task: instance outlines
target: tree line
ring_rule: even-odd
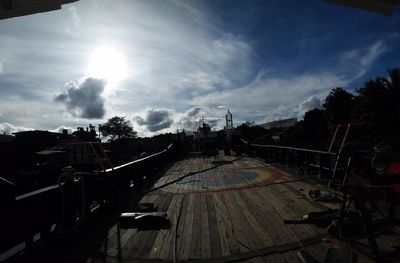
[[[335,129],[338,124],[354,123],[364,123],[360,128],[371,145],[375,145],[381,142],[390,140],[394,141],[399,140],[400,136],[400,68],[387,69],[388,77],[382,77],[380,76],[365,82],[363,86],[352,92],[347,91],[344,87],[337,87],[331,90],[323,102],[321,109],[314,109],[309,111],[305,114],[304,119],[300,121],[294,126],[288,129],[277,129],[265,130],[259,126],[249,122],[242,124],[237,129],[241,135],[254,142],[268,144],[272,143],[291,146],[327,150]],[[274,134],[280,137],[279,141],[274,141],[272,137]]]

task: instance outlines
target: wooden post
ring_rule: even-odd
[[[310,156],[309,152],[307,152],[305,153],[306,157],[305,159],[306,163],[306,169],[307,175],[310,175],[311,173],[311,168],[310,164],[311,160],[310,161]]]

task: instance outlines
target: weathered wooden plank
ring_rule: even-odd
[[[285,261],[289,263],[296,262],[300,262],[298,257],[296,253],[298,252],[296,251],[289,251],[281,254]],[[322,260],[319,261],[322,262],[323,262],[323,258]]]
[[[312,237],[318,234],[314,231],[311,225],[284,225],[283,222],[284,219],[298,218],[302,218],[302,214],[297,211],[293,211],[292,207],[289,207],[290,202],[294,202],[290,199],[287,199],[285,203],[285,196],[280,192],[275,190],[275,186],[269,188],[268,191],[264,191],[264,196],[271,202],[275,204],[274,208],[280,217],[281,225],[280,229],[285,229],[293,234],[291,239],[297,240]]]
[[[143,231],[138,231],[135,229],[130,229],[130,231],[134,231],[134,235],[132,235],[130,239],[126,242],[126,244],[121,246],[122,249],[121,254],[122,252],[122,257],[132,255],[138,256],[140,249],[140,244],[141,246],[144,242],[145,243],[149,246],[151,246],[146,243],[154,243],[154,239],[156,235],[157,234],[153,234],[153,236],[146,234],[143,233]],[[147,195],[141,199],[139,203],[154,203],[156,206],[156,202],[158,198],[158,195],[154,194],[150,194],[152,195]],[[146,254],[147,257],[147,253],[143,253],[141,254]]]
[[[108,232],[108,240],[103,244],[103,248],[107,255],[114,256],[118,254],[118,247],[122,248],[127,244],[130,239],[136,236],[136,230],[132,229],[118,229],[118,225],[116,223]],[[142,198],[140,202],[151,202],[156,200],[157,196],[158,195],[147,195]],[[107,248],[104,247],[105,244],[107,244]]]
[[[260,216],[257,220],[257,211],[252,211],[249,207],[247,203],[242,195],[243,191],[239,191],[235,193],[232,194],[234,195],[241,210],[246,218],[247,221],[253,230],[254,232],[259,238],[262,242],[262,246],[259,248],[271,246],[274,244],[269,234],[258,220],[262,220]]]
[[[207,194],[207,200],[208,206],[207,204],[208,214],[209,228],[210,238],[210,242],[211,254],[212,258],[217,258],[221,257],[221,253],[220,240],[218,229],[218,224],[214,203],[214,198],[212,193],[210,194],[211,193]]]
[[[249,249],[254,252],[258,252],[258,250],[264,248],[264,243],[261,239],[258,232],[254,230],[249,221],[250,215],[246,215],[245,212],[244,208],[245,206],[242,199],[241,198],[237,193],[237,191],[231,191],[230,190],[229,195],[231,197],[230,201],[232,202],[233,211],[237,216],[239,221],[242,228],[247,241],[248,241],[248,249]],[[262,226],[259,231],[263,231]]]
[[[106,253],[109,256],[113,256],[113,257],[117,256],[119,252],[119,248],[123,249],[131,237],[138,233],[137,232],[136,229],[119,229],[120,232],[111,239],[109,241],[109,248]]]
[[[155,183],[154,188],[155,188],[159,187],[163,185],[167,182],[169,177],[169,173],[167,171],[167,173],[163,175],[165,176],[163,176]]]
[[[176,230],[175,228],[177,227],[176,222],[181,206],[183,198],[183,196],[181,195],[173,195],[168,211],[168,216],[171,222],[171,226],[169,230],[167,231],[160,250],[160,258],[166,260],[171,260],[171,258],[169,258],[170,252],[173,248]]]
[[[191,260],[200,259],[201,257],[201,212],[202,214],[201,207],[201,198],[200,194],[194,194],[194,200],[195,198],[194,204],[193,217],[192,238],[190,246],[189,259]]]
[[[179,254],[178,258],[181,260],[186,260],[189,258],[190,248],[193,236],[192,236],[194,217],[193,219],[194,213],[194,207],[195,197],[194,199],[195,194],[186,194],[184,199],[187,199],[187,208],[184,215],[183,214],[182,220],[184,220],[184,227],[182,233],[181,235],[180,233],[180,242],[178,242]]]
[[[207,194],[205,193],[199,193],[200,197],[201,220],[201,257],[202,259],[206,259],[211,257],[210,237],[209,224],[208,209],[207,198]]]
[[[284,254],[276,253],[278,254],[273,254],[274,262],[281,263],[293,263],[291,262],[286,261],[284,256],[282,255]]]
[[[233,233],[234,242],[235,240],[239,245],[239,249],[241,253],[244,253],[249,251],[250,243],[246,236],[245,230],[241,219],[239,216],[239,212],[235,207],[234,202],[231,198],[230,193],[225,191],[221,193],[221,198],[227,208],[228,214],[231,219],[232,224],[228,225],[230,226]]]
[[[291,192],[299,198],[297,199],[303,199],[305,204],[303,204],[311,209],[324,210],[331,209],[335,209],[339,207],[341,203],[333,203],[325,202],[313,201],[307,197],[309,190],[315,190],[315,189],[327,191],[325,190],[328,190],[323,187],[313,187],[312,184],[303,181],[299,182],[295,182],[288,184],[283,185]],[[341,197],[338,193],[338,198],[342,198]],[[301,192],[300,189],[304,189]]]
[[[161,252],[163,248],[165,238],[167,237],[168,233],[172,231],[172,227],[173,223],[172,219],[170,218],[173,214],[172,211],[175,207],[176,203],[176,199],[173,199],[173,195],[171,194],[162,194],[157,204],[159,212],[160,211],[167,211],[168,216],[171,223],[171,227],[168,229],[163,229],[159,231],[155,239],[152,247],[148,255],[149,258],[157,258],[157,259],[161,258]],[[166,249],[165,247],[164,250]]]
[[[234,239],[231,227],[232,223],[228,213],[227,208],[224,203],[221,199],[222,194],[220,192],[214,194],[214,201],[216,216],[218,223],[218,230],[220,241],[221,248],[221,252],[222,256],[227,256],[227,255],[239,253],[239,248],[238,244],[234,240]]]
[[[282,219],[277,212],[274,207],[276,204],[270,200],[266,200],[264,197],[263,192],[260,191],[260,188],[255,188],[248,191],[243,191],[243,196],[247,197],[244,200],[258,220],[269,235],[274,244],[275,245],[279,245],[294,241],[293,240],[293,233],[289,230],[285,228],[283,224]]]
[[[251,263],[265,263],[266,261],[262,256],[258,256],[253,258],[252,258],[248,260],[246,260],[246,262]]]
[[[174,184],[171,186],[177,189],[176,192],[176,193],[181,194],[185,193],[183,191],[183,184],[180,184],[179,182]],[[179,173],[178,179],[185,175],[186,174],[185,169],[181,169],[181,171]],[[186,167],[187,166],[183,167],[186,168]]]
[[[224,184],[223,175],[224,177],[223,171],[220,170],[220,168],[217,168],[216,171],[215,183],[212,188],[213,192],[218,191],[219,191],[223,188],[222,187]]]
[[[288,193],[281,190],[282,189],[287,189],[281,185],[278,185],[271,187],[269,197],[277,203],[276,209],[283,219],[287,219],[294,218],[292,219],[301,218],[308,211],[304,208],[304,204],[305,204],[304,200],[294,199],[289,198],[285,193]],[[302,239],[314,236],[318,234],[314,227],[311,225],[284,225],[290,228],[295,234],[298,239]],[[280,202],[281,199],[285,200],[285,202]]]
[[[141,231],[139,234],[135,244],[132,245],[132,247],[137,247],[137,252],[133,254],[140,258],[144,258],[149,257],[149,256],[159,234],[160,230],[148,230],[146,231]],[[146,200],[146,202],[154,203],[157,205],[158,211],[167,211],[163,209],[168,206],[171,199],[171,195],[166,196],[162,195],[154,195],[156,196],[151,199]]]
[[[188,209],[189,201],[187,195],[180,195],[182,196],[180,208],[179,206],[175,219],[175,229],[176,235],[173,240],[173,244],[171,244],[172,248],[170,251],[168,258],[173,260],[176,256],[175,260],[180,260],[180,253],[181,247],[186,245],[184,238],[185,219],[187,210]]]

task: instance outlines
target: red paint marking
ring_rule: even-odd
[[[400,163],[391,163],[387,168],[387,173],[394,176],[398,176],[400,173]],[[393,184],[393,188],[395,192],[400,193],[400,184]]]

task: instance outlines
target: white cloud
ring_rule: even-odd
[[[220,76],[202,71],[196,71],[188,74],[178,81],[178,86],[181,87],[195,88],[197,90],[205,91],[209,91],[214,89],[219,86],[225,87],[229,85],[229,81],[221,76]]]
[[[87,109],[101,109],[101,114],[96,114],[100,123],[115,115],[136,117],[135,127],[141,135],[169,131],[174,132],[177,128],[196,129],[202,115],[217,128],[223,128],[225,112],[229,108],[236,124],[248,120],[263,121],[297,116],[305,105],[299,106],[311,97],[322,98],[334,87],[346,85],[365,74],[371,66],[390,46],[385,39],[375,41],[363,47],[346,51],[340,55],[337,64],[327,69],[309,70],[303,73],[296,72],[297,68],[293,65],[293,72],[281,68],[278,61],[262,61],[265,52],[258,58],[262,42],[229,32],[229,27],[221,27],[224,23],[217,14],[202,1],[78,1],[56,14],[51,12],[36,16],[30,16],[17,20],[6,20],[0,30],[0,60],[6,67],[0,79],[13,84],[6,96],[0,96],[0,110],[7,118],[2,121],[18,119],[17,123],[41,129],[63,125],[70,126],[87,126],[87,120],[80,118],[82,112],[81,105],[97,104]],[[118,50],[126,59],[129,77],[118,85],[110,96],[81,96],[80,92],[76,98],[84,100],[70,106],[75,116],[56,110],[58,105],[54,101],[54,97],[62,92],[64,82],[83,76],[88,65],[91,52],[98,46],[107,46]],[[258,68],[266,67],[259,62],[276,67],[276,71],[286,76],[273,75]],[[17,31],[5,30],[9,25],[20,29]],[[336,53],[328,54],[327,58],[336,57]]]
[[[34,129],[20,126],[16,126],[12,124],[8,123],[0,123],[0,132],[3,134],[11,135],[13,133],[23,131],[33,130]]]
[[[320,109],[321,107],[321,100],[315,96],[310,96],[310,97],[298,104],[298,119],[303,119],[306,112],[307,112],[313,109]]]
[[[80,35],[79,28],[80,30],[81,21],[80,17],[75,6],[70,6],[68,9],[68,13],[70,21],[70,23],[66,28],[66,33],[70,36],[74,38],[78,38]]]
[[[0,62],[0,75],[3,74],[3,65],[1,61]]]
[[[288,108],[287,107],[283,105],[279,105],[279,106],[268,111],[268,115],[264,118],[263,123],[268,122],[276,121],[279,120],[286,119],[291,117],[293,113],[292,109]]]
[[[386,46],[385,42],[381,40],[378,40],[369,47],[367,49],[365,53],[361,57],[360,61],[360,65],[364,67],[369,67],[374,64],[373,63],[381,54],[385,52],[387,47]]]
[[[273,120],[284,118],[297,116],[297,110],[299,102],[307,99],[312,94],[317,97],[322,97],[328,94],[329,90],[338,86],[344,86],[348,84],[348,80],[342,76],[331,73],[317,73],[313,74],[298,76],[290,76],[286,78],[271,78],[264,74],[258,75],[253,81],[246,85],[236,89],[211,92],[203,96],[195,98],[187,103],[195,105],[204,105],[212,108],[217,106],[222,102],[228,104],[232,112],[240,113],[240,120],[254,120],[258,121]]]
[[[75,130],[71,127],[61,126],[59,127],[48,131],[51,131],[49,132],[63,133],[64,130],[67,130],[68,132],[68,134],[72,134]]]
[[[367,72],[378,58],[387,50],[386,40],[381,39],[376,41],[368,46],[357,48],[343,52],[339,57],[339,61],[344,70],[349,70],[353,75],[353,79],[357,79],[361,77],[367,73]]]
[[[34,128],[30,128],[22,126],[17,126],[13,124],[7,123],[0,123],[0,133],[3,134],[11,135],[12,133],[24,131],[28,131],[35,130]],[[68,134],[72,134],[74,130],[72,127],[62,126],[59,127],[54,129],[47,130],[51,132],[62,133],[63,131],[64,130],[68,130]]]

